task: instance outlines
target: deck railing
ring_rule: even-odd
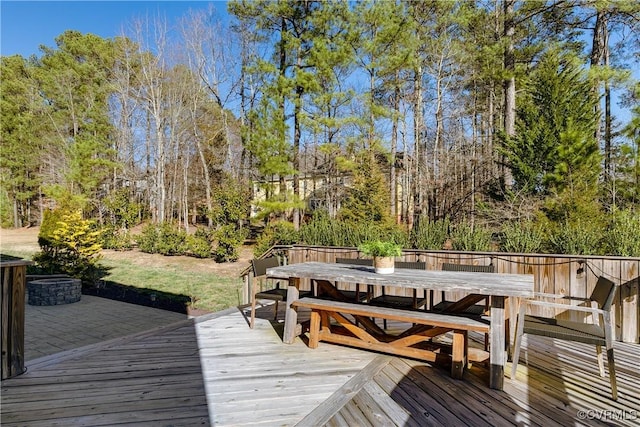
[[[434,251],[408,249],[403,251],[402,261],[425,261],[428,269],[441,269],[442,263],[462,263],[482,265],[494,265],[497,273],[533,274],[536,292],[561,294],[584,298],[590,295],[599,276],[604,276],[614,281],[619,287],[613,309],[616,338],[620,341],[632,343],[640,343],[640,306],[639,302],[640,284],[640,258],[605,256],[530,254],[491,252]],[[291,264],[310,261],[335,262],[336,258],[357,258],[361,256],[356,247],[332,247],[295,245],[293,246],[274,246],[269,250],[269,254],[278,253],[286,255],[286,262]],[[245,302],[249,301],[249,281],[250,270],[245,270]],[[561,314],[542,308],[530,314],[547,315]],[[509,305],[510,317],[515,318],[518,303]],[[571,313],[571,320],[585,320],[575,318],[576,314]],[[463,295],[450,294],[454,299]],[[302,282],[303,288],[310,285]]]

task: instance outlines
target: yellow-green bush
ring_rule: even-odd
[[[100,240],[100,232],[96,231],[94,221],[83,219],[80,211],[59,209],[54,211],[45,211],[43,221],[38,238],[41,251],[34,256],[34,261],[45,271],[52,273],[64,273],[74,277],[82,279],[84,283],[91,284],[96,280],[101,249]]]

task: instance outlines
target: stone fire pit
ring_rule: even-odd
[[[28,300],[28,305],[43,306],[67,304],[80,301],[82,287],[81,280],[72,278],[52,278],[46,279],[32,280],[27,282]]]

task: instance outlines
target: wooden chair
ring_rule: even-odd
[[[495,266],[491,265],[456,264],[450,263],[442,263],[442,271],[476,272],[495,273]],[[455,302],[451,301],[446,301],[446,291],[441,291],[441,301],[437,304],[433,306],[434,296],[434,290],[430,291],[431,310],[436,311],[444,311]],[[466,309],[465,313],[469,314],[480,315],[484,314],[488,309],[488,299],[485,299],[485,304],[476,304]]]
[[[442,263],[442,271],[476,272],[483,273],[495,273],[495,266],[491,265],[456,264],[453,263]],[[430,291],[431,311],[445,311],[455,302],[446,300],[446,291],[441,291],[441,301],[437,304],[433,306],[434,296],[434,290]],[[484,298],[484,304],[475,304],[465,309],[463,313],[479,316],[488,312],[489,308],[489,298]],[[485,334],[484,339],[484,346],[485,352],[489,347],[489,334]],[[508,320],[505,320],[505,327],[507,331],[507,335],[505,336],[509,337],[509,325]],[[506,344],[508,350],[510,348],[509,339],[507,338]]]
[[[280,286],[280,281],[275,281],[275,287],[271,289],[263,290],[258,291],[259,282],[266,282],[270,279],[266,275],[266,269],[279,266],[279,259],[275,256],[262,259],[255,259],[251,260],[253,272],[251,312],[250,328],[254,329],[256,304],[258,299],[263,299],[275,301],[274,308],[274,321],[277,320],[278,306],[280,301],[286,301],[287,297],[287,284],[282,289]],[[301,291],[300,297],[309,295],[309,292]]]
[[[379,306],[406,309],[418,309],[426,306],[427,302],[426,296],[418,298],[416,289],[413,290],[413,296],[407,296],[387,295],[383,286],[381,295],[377,297],[370,299],[369,304]],[[395,264],[395,268],[426,270],[426,262],[407,262],[397,261]],[[383,325],[386,330],[387,327],[387,320],[383,318]]]
[[[341,293],[346,297],[348,301],[355,302],[363,302],[369,299],[369,292],[362,292],[360,289],[361,284],[356,284],[356,291],[346,290],[340,290]],[[345,264],[350,264],[364,266],[373,266],[373,260],[369,259],[363,259],[341,258],[336,258],[336,263]]]
[[[611,307],[616,291],[616,287],[614,283],[603,277],[599,277],[595,287],[589,298],[585,299],[558,295],[540,294],[545,300],[537,299],[525,300],[521,303],[517,323],[516,339],[511,374],[511,379],[515,378],[523,333],[595,345],[601,378],[605,376],[602,352],[602,346],[606,346],[612,397],[617,400],[617,392],[613,346],[613,326],[611,318]],[[527,306],[541,306],[547,308],[561,309],[592,314],[593,323],[584,323],[553,318],[525,315]],[[590,306],[546,302],[549,298],[587,302]]]

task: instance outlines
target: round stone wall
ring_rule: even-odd
[[[50,279],[32,280],[27,283],[28,301],[29,305],[39,306],[58,305],[72,303],[80,301],[82,287],[81,280],[70,278],[58,278],[56,279]]]

